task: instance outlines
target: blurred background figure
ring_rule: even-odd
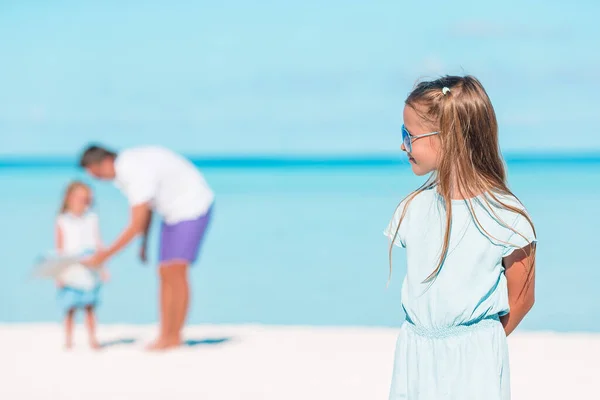
[[[200,172],[186,159],[164,148],[156,146],[138,147],[117,153],[92,144],[83,153],[80,160],[80,166],[96,179],[113,181],[126,196],[130,205],[129,223],[116,240],[104,249],[100,249],[83,262],[90,268],[98,268],[111,257],[120,252],[138,235],[142,235],[142,245],[140,251],[140,260],[145,263],[147,259],[148,235],[153,213],[158,213],[162,221],[160,237],[159,261],[160,291],[160,329],[158,339],[148,346],[149,350],[161,350],[182,345],[181,332],[187,316],[189,301],[188,267],[196,261],[210,219],[214,196]]]
[[[93,198],[92,188],[80,181],[74,181],[67,186],[56,223],[55,239],[57,253],[62,256],[86,257],[103,248],[98,217],[95,213],[90,210]],[[61,306],[65,314],[66,348],[70,349],[73,345],[73,334],[75,313],[77,309],[85,310],[85,320],[88,331],[90,346],[96,350],[100,347],[96,334],[96,321],[95,310],[98,305],[101,282],[108,280],[108,273],[102,264],[98,264],[100,270],[94,271],[81,264],[77,263],[70,266],[58,277],[57,284],[59,291],[58,295]]]

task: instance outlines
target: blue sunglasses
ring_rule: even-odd
[[[404,147],[406,151],[406,152],[411,153],[412,151],[412,142],[417,139],[435,135],[440,133],[438,131],[419,135],[412,135],[406,128],[404,124],[402,126],[402,138]]]

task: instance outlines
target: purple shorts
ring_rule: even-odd
[[[159,258],[159,262],[162,263],[173,261],[186,261],[190,264],[194,263],[197,259],[202,241],[210,220],[212,211],[212,205],[207,213],[193,220],[184,221],[173,224],[168,224],[163,221],[161,228]]]

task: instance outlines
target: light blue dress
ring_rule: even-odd
[[[406,321],[401,328],[397,343],[390,400],[510,400],[510,379],[506,336],[498,317],[509,313],[507,284],[502,263],[504,257],[536,240],[532,229],[526,219],[519,214],[486,204],[481,196],[471,200],[474,216],[465,200],[453,200],[450,246],[442,267],[435,279],[424,282],[435,269],[442,249],[446,217],[444,201],[434,188],[418,194],[408,206],[394,244],[406,248],[407,274],[402,287],[402,306],[406,314]],[[397,210],[384,233],[392,239],[404,207],[404,202]],[[504,202],[524,210],[523,206],[513,197],[497,196]],[[507,225],[521,234],[514,233]]]

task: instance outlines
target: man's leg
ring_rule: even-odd
[[[173,325],[173,315],[172,311],[174,299],[174,292],[175,292],[171,276],[168,270],[169,267],[160,266],[159,269],[159,284],[160,288],[159,301],[159,337],[146,348],[149,350],[161,350],[167,347],[167,337],[168,337]]]
[[[181,345],[182,341],[181,336],[181,331],[186,317],[189,304],[189,287],[187,279],[187,263],[183,261],[174,261],[163,264],[159,267],[160,275],[161,296],[160,301],[160,336],[153,344],[149,346],[148,350],[162,350]]]
[[[160,345],[154,348],[161,349],[182,345],[182,331],[188,313],[190,297],[190,289],[188,279],[188,269],[190,264],[196,260],[204,234],[210,219],[211,209],[207,214],[194,220],[184,221],[171,225],[163,224],[161,233],[160,266],[161,285],[164,285],[164,298],[161,302],[161,336]]]
[[[167,276],[172,288],[172,300],[167,311],[169,318],[165,333],[165,345],[167,348],[180,346],[182,343],[182,330],[187,314],[189,303],[189,287],[187,277],[187,272],[188,266],[186,261],[171,261],[168,265],[161,268]]]
[[[182,342],[182,330],[188,313],[190,292],[189,284],[187,275],[188,267],[187,263],[180,262],[182,263],[172,264],[169,268],[173,268],[173,280],[175,289],[175,293],[173,305],[173,331],[169,341],[172,345],[180,345]]]

